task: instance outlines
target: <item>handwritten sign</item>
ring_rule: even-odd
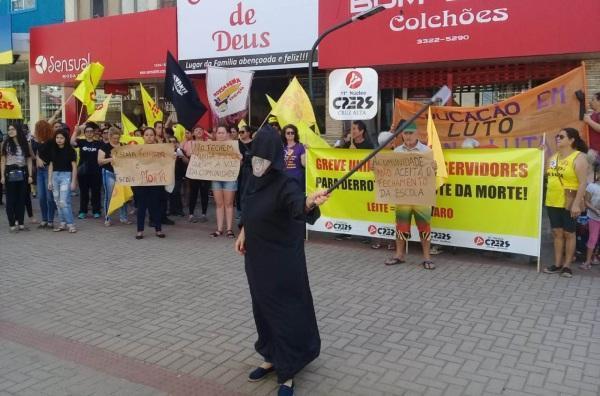
[[[113,162],[113,166],[116,176],[116,182],[124,185],[133,186],[156,186],[169,185],[174,183],[175,160],[173,155],[174,149],[172,144],[145,144],[143,145],[130,145],[118,147],[112,150]]]
[[[187,170],[186,177],[190,179],[220,181],[233,181],[237,180],[240,169],[240,165],[241,155],[239,149],[238,141],[195,141],[192,147],[192,155]]]
[[[375,181],[376,201],[381,203],[411,205],[434,206],[436,201],[435,193],[436,189],[434,163],[432,153],[402,153],[390,152],[378,154],[373,161],[373,171],[375,175]]]

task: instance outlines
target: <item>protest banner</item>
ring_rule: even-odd
[[[21,119],[23,118],[20,104],[17,97],[16,88],[0,88],[0,119]]]
[[[431,152],[424,153],[414,152],[381,152],[372,160],[375,179],[376,202],[388,204],[421,205],[434,206],[436,202],[435,174],[433,156]]]
[[[445,148],[459,148],[467,140],[476,140],[481,147],[511,148],[537,148],[543,143],[543,134],[547,134],[547,140],[550,145],[554,145],[554,136],[561,128],[572,127],[585,132],[584,124],[580,119],[580,103],[576,95],[576,91],[583,91],[586,84],[584,67],[581,66],[557,78],[500,102],[480,107],[431,106],[431,111],[441,142]],[[413,115],[422,107],[422,103],[396,99],[392,125],[397,125],[401,119],[407,119]],[[427,118],[425,114],[416,120],[421,140],[426,141],[426,128]],[[587,141],[587,133],[582,134]]]
[[[542,195],[543,155],[539,149],[462,149],[464,150],[444,150],[448,173],[447,182],[437,191],[436,204],[432,209],[432,242],[439,244],[539,256]],[[369,163],[341,185],[321,208],[321,218],[312,226],[307,226],[309,230],[391,239],[395,238],[395,205],[378,201],[376,197],[373,164]],[[328,188],[368,154],[369,150],[319,149],[309,149],[307,153],[306,180],[308,193]],[[411,240],[418,240],[418,232],[414,227]]]
[[[241,162],[241,155],[239,149],[239,145],[237,141],[195,141],[192,147],[192,155],[186,173],[187,178],[199,180],[226,181],[233,181],[237,180],[239,174]]]
[[[116,176],[116,183],[129,186],[160,186],[173,184],[174,180],[175,162],[173,144],[145,144],[143,145],[133,145],[121,146],[113,149],[112,153],[113,159],[113,166]]]

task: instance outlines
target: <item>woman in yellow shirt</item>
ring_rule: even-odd
[[[555,258],[555,264],[544,269],[545,273],[553,274],[558,273],[565,277],[572,277],[570,265],[575,252],[576,238],[575,232],[577,218],[585,208],[583,201],[585,195],[588,166],[586,157],[583,153],[588,151],[587,145],[581,138],[578,131],[573,128],[564,128],[555,136],[557,151],[549,160],[546,167],[547,183],[545,203],[552,228]]]

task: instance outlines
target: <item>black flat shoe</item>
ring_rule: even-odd
[[[278,396],[293,396],[294,394],[294,383],[292,383],[291,387],[284,384],[281,384],[278,391]]]
[[[274,367],[272,366],[271,368],[267,369],[260,367],[257,368],[250,373],[248,379],[249,382],[257,382],[263,380],[269,373],[274,372]]]
[[[140,240],[144,238],[144,236],[142,235],[136,235],[135,238],[136,240]]]
[[[161,232],[157,232],[156,235],[159,238],[165,238],[166,236],[165,234]]]

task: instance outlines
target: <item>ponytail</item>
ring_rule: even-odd
[[[566,133],[568,138],[574,140],[571,147],[583,153],[587,153],[588,151],[588,147],[584,140],[580,137],[578,130],[574,128],[563,128],[563,129]]]

